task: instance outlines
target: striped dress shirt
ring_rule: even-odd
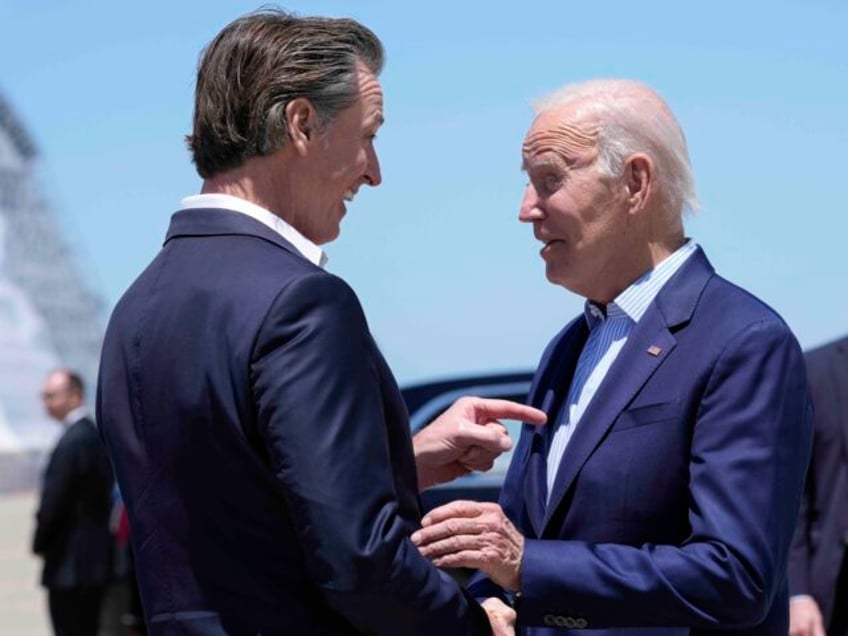
[[[566,400],[556,417],[554,431],[547,458],[547,493],[549,498],[565,449],[581,418],[634,328],[663,286],[698,247],[694,241],[688,240],[685,244],[635,281],[604,308],[587,300],[584,311],[590,333],[578,360]]]

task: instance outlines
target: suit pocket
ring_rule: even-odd
[[[668,402],[638,406],[629,409],[622,412],[616,420],[611,430],[611,434],[651,424],[678,419],[680,411],[680,406],[678,402]]]

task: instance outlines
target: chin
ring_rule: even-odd
[[[547,264],[546,269],[546,277],[549,282],[553,284],[563,285],[562,278],[559,274],[557,268],[553,267],[549,264]]]
[[[338,226],[332,231],[328,232],[320,238],[321,239],[314,242],[318,245],[323,245],[331,242],[335,240],[339,237],[340,233],[340,227]]]
[[[570,280],[567,276],[563,276],[562,273],[549,267],[546,272],[546,278],[551,284],[559,286],[573,293],[578,293],[575,289],[574,281]]]

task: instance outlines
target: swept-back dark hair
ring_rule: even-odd
[[[298,97],[307,98],[315,108],[321,123],[325,124],[339,112],[353,104],[358,96],[357,68],[360,63],[377,76],[382,69],[384,57],[383,45],[372,31],[352,19],[296,16],[278,9],[263,9],[237,19],[225,27],[203,51],[198,69],[192,134],[186,137],[198,172],[204,179],[237,167],[250,157],[270,155],[284,146],[289,138],[285,117],[287,103]]]

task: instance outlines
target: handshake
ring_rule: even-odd
[[[540,425],[546,422],[546,413],[534,408],[503,400],[475,398],[462,398],[418,434],[413,441],[420,487],[424,488],[451,480],[475,470],[484,471],[491,468],[495,459],[513,445],[506,430],[499,420],[505,418]],[[430,511],[422,520],[422,528],[411,535],[412,543],[437,567],[479,569],[506,590],[518,591],[524,538],[507,518],[498,504],[469,501],[454,501]],[[495,636],[514,633],[516,612],[500,599],[492,597],[482,602]]]

